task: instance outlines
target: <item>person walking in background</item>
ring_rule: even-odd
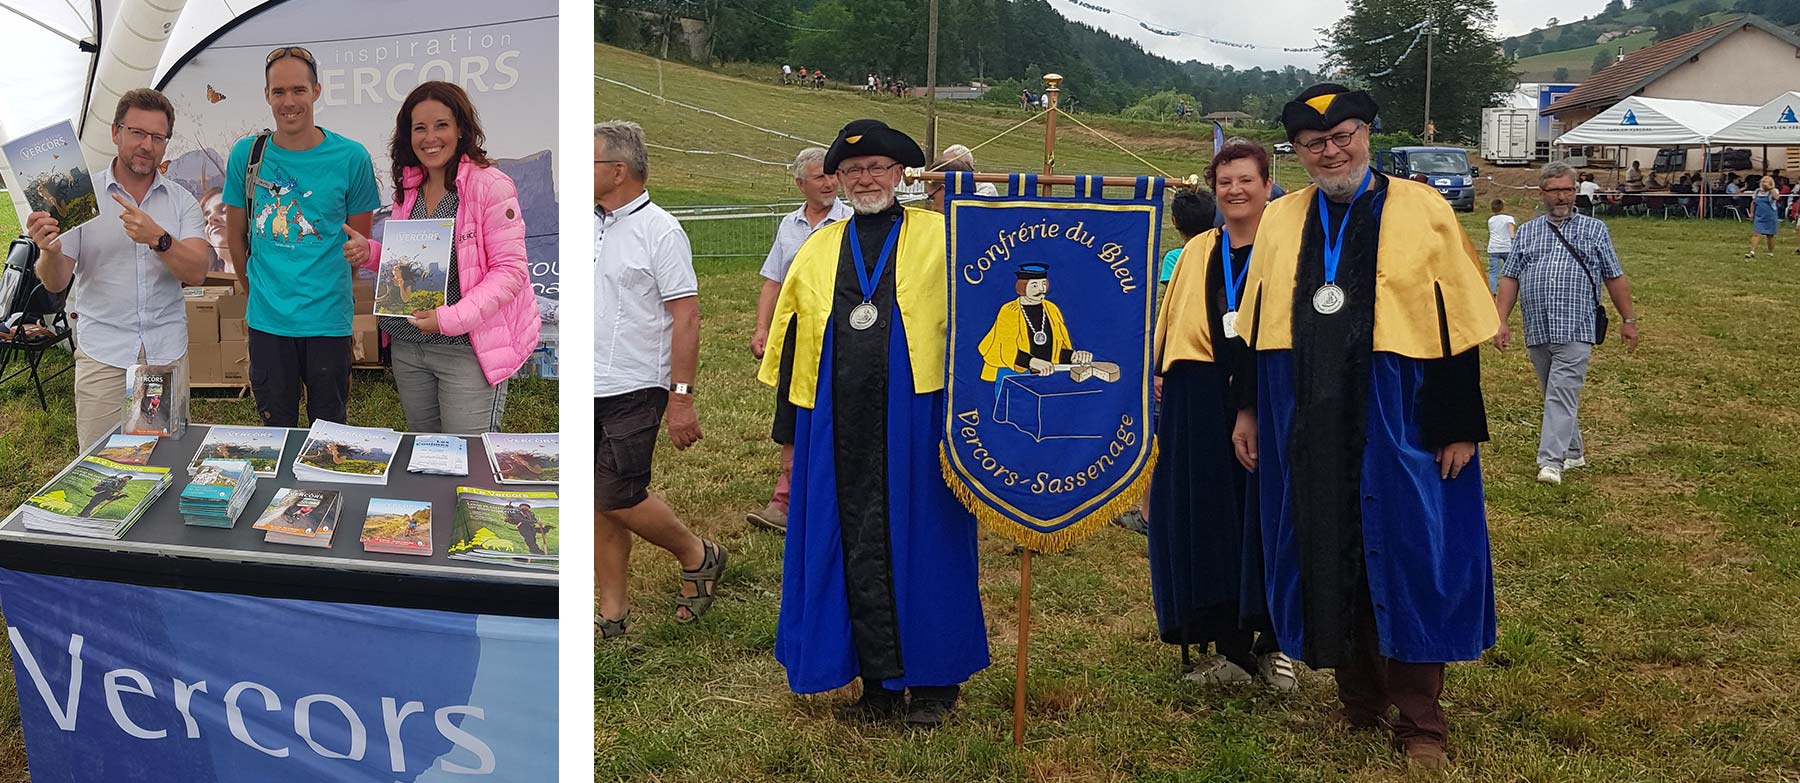
[[[1492,214],[1487,222],[1489,234],[1487,243],[1489,288],[1491,293],[1497,294],[1498,290],[1500,271],[1510,251],[1517,228],[1515,219],[1507,213],[1504,200],[1496,198],[1490,204]]]
[[[1774,257],[1776,235],[1781,221],[1778,206],[1778,194],[1773,177],[1764,176],[1759,179],[1757,189],[1752,197],[1753,226],[1749,252],[1745,253],[1745,258],[1754,258],[1759,240],[1765,240],[1769,257]]]
[[[725,547],[691,533],[662,498],[648,493],[659,424],[666,417],[670,440],[677,450],[687,449],[702,439],[693,396],[700,340],[698,290],[688,239],[679,222],[651,200],[646,189],[648,158],[641,128],[632,122],[602,122],[595,127],[595,375],[593,381],[596,426],[595,483],[597,626],[601,640],[627,633],[631,606],[627,590],[629,558],[633,534],[671,553],[680,565],[682,588],[675,598],[677,623],[693,622],[710,609],[729,554]]]
[[[1603,339],[1601,291],[1609,293],[1621,317],[1620,334],[1629,352],[1635,350],[1639,336],[1629,286],[1604,221],[1572,211],[1576,176],[1569,165],[1554,161],[1540,170],[1540,194],[1546,213],[1521,225],[1503,270],[1496,305],[1501,322],[1493,344],[1504,352],[1512,340],[1508,322],[1515,301],[1522,307],[1527,350],[1543,391],[1544,408],[1537,459],[1539,483],[1561,484],[1565,470],[1587,466],[1588,462],[1578,422],[1579,395],[1586,378],[1593,347]]]
[[[541,321],[529,277],[525,225],[514,182],[488,158],[477,111],[461,87],[436,80],[417,86],[401,104],[389,149],[395,192],[393,216],[411,220],[454,219],[455,228],[450,248],[444,305],[406,318],[381,318],[379,328],[390,338],[393,376],[410,431],[473,434],[500,431],[509,380],[537,347]],[[352,231],[345,250],[353,262],[378,270],[382,245]]]
[[[809,237],[828,224],[849,218],[853,213],[852,208],[838,197],[839,184],[836,176],[824,173],[823,164],[826,148],[809,146],[797,155],[790,169],[805,203],[781,218],[771,247],[760,272],[763,281],[759,293],[755,329],[750,345],[752,356],[763,359],[778,294],[796,255]],[[771,499],[763,509],[746,513],[746,521],[753,526],[785,533],[793,465],[795,409],[784,395],[777,393],[771,438],[780,446],[779,474]],[[791,378],[792,366],[788,364],[782,367],[783,377]]]

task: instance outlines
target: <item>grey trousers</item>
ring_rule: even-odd
[[[409,430],[415,432],[469,434],[500,431],[509,380],[496,386],[489,386],[472,348],[460,345],[437,345],[394,339],[391,343],[392,371]]]
[[[1579,393],[1585,382],[1593,345],[1583,342],[1542,344],[1528,347],[1528,353],[1543,391],[1544,408],[1537,462],[1540,467],[1547,466],[1562,467],[1564,460],[1584,457],[1584,446],[1578,423]]]

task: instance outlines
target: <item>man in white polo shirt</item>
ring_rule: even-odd
[[[822,147],[808,147],[797,155],[791,170],[805,203],[783,217],[778,224],[775,239],[760,272],[763,279],[759,296],[755,331],[750,346],[753,355],[761,360],[769,337],[770,324],[782,283],[801,246],[819,228],[854,215],[853,209],[837,197],[838,183],[837,176],[823,173],[823,163],[826,150]],[[783,394],[777,394],[771,438],[780,446],[780,472],[772,497],[765,508],[747,513],[746,520],[754,526],[779,532],[785,532],[792,470],[795,411]],[[791,367],[783,367],[784,372],[791,373]]]
[[[634,122],[604,122],[595,127],[595,280],[596,553],[597,627],[602,640],[627,632],[630,607],[626,586],[632,534],[672,553],[682,570],[675,620],[685,623],[695,620],[709,609],[729,552],[689,531],[662,498],[648,494],[658,424],[667,412],[669,436],[676,449],[685,449],[702,439],[693,398],[700,337],[697,286],[688,240],[678,221],[650,200],[644,188],[649,164],[642,131]]]
[[[100,215],[65,235],[50,214],[36,211],[27,216],[27,233],[42,251],[35,271],[47,289],[59,293],[73,285],[68,308],[75,322],[75,380],[77,437],[82,448],[87,448],[121,421],[126,369],[135,364],[180,364],[182,383],[186,381],[187,324],[181,286],[202,284],[210,262],[201,209],[192,194],[158,173],[174,122],[174,106],[156,90],[137,89],[127,92],[117,104],[111,136],[118,153],[108,167],[93,174]]]

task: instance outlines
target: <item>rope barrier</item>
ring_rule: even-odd
[[[1073,121],[1081,127],[1110,144],[1161,175],[1167,180],[1178,183],[1178,179],[1164,170],[1114,141],[1098,131],[1090,127],[1073,115],[1062,111],[1058,109],[1059,115]]]
[[[648,142],[644,142],[646,147],[668,151],[689,154],[723,156],[733,157],[756,163],[786,168],[791,164],[787,163],[763,160],[742,154],[733,152],[690,149],[682,149]]]
[[[784,132],[759,126],[713,110],[660,96],[638,87],[597,74],[594,75],[596,80],[622,87],[655,99],[716,117],[766,133],[816,146],[828,146],[827,144]]]

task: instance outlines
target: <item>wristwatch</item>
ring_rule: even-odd
[[[172,236],[165,231],[152,246],[155,252],[161,253],[166,252],[172,247]]]
[[[677,382],[671,384],[670,391],[675,394],[693,396],[693,389],[692,385],[688,383]]]
[[[1622,320],[1623,324],[1631,325],[1635,325],[1637,322],[1637,318],[1627,318]]]

